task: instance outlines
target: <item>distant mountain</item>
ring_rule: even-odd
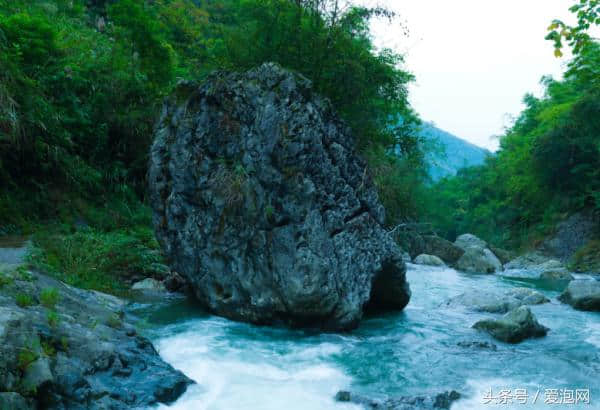
[[[434,147],[427,156],[430,175],[433,181],[437,181],[442,178],[448,176],[455,175],[459,169],[466,167],[480,165],[491,152],[486,149],[479,147],[443,130],[440,129],[429,123],[423,123],[421,130],[421,135]]]

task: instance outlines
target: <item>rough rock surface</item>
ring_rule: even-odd
[[[505,269],[522,269],[533,270],[554,269],[558,268],[563,266],[561,262],[557,260],[552,259],[538,252],[529,252],[514,259],[506,264],[504,265]]]
[[[456,263],[460,257],[464,254],[464,250],[446,239],[433,235],[424,235],[423,238],[424,244],[424,248],[422,253],[436,256],[443,260],[447,264],[452,265]]]
[[[473,325],[473,328],[487,332],[497,339],[509,343],[518,343],[528,338],[533,338],[542,337],[546,335],[549,329],[539,323],[529,308],[524,306],[518,308],[509,312],[499,319],[491,319],[479,321]]]
[[[465,307],[471,310],[479,312],[498,313],[505,313],[509,311],[525,305],[535,305],[549,302],[549,299],[539,292],[528,288],[515,288],[501,293],[475,291],[467,292],[452,298],[446,304],[446,306],[453,307]]]
[[[354,140],[348,128],[337,118],[329,102],[314,94],[309,80],[269,63],[245,73],[214,73],[203,85],[181,84],[164,108],[155,133],[155,142],[151,151],[149,182],[155,229],[159,240],[174,269],[188,278],[197,298],[210,311],[229,318],[261,324],[282,323],[294,326],[316,326],[329,329],[348,329],[357,326],[365,308],[403,309],[410,297],[401,251],[383,227],[385,214],[365,164],[354,152]]]
[[[470,273],[495,273],[503,270],[502,264],[494,254],[488,249],[475,246],[471,246],[466,248],[465,252],[457,262],[456,266],[459,270]]]
[[[579,310],[590,311],[596,311],[600,312],[600,281],[596,280],[575,280],[570,282],[566,290],[559,296],[559,300],[570,305]]]
[[[132,285],[131,289],[135,291],[140,291],[145,292],[143,291],[154,292],[166,292],[167,290],[164,284],[156,279],[151,278],[147,278],[143,280],[138,282],[137,282]]]
[[[466,251],[468,247],[486,248],[488,243],[474,235],[466,233],[468,234],[461,234],[463,235],[458,236],[454,243],[458,247]]]
[[[112,409],[144,408],[160,403],[169,403],[178,398],[192,381],[163,361],[147,339],[138,335],[134,326],[134,319],[124,312],[125,303],[116,297],[70,287],[36,272],[24,276],[16,271],[5,273],[4,284],[0,286],[0,392],[0,409]],[[56,301],[49,301],[40,296],[45,289],[55,289],[58,295]],[[30,295],[31,299],[28,304],[16,305],[16,295]]]
[[[432,396],[420,396],[412,397],[408,396],[381,400],[374,399],[347,391],[339,391],[335,397],[336,401],[356,404],[362,406],[367,409],[388,410],[422,410],[445,409],[450,409],[453,403],[461,398],[460,392],[452,391],[446,392]]]
[[[555,235],[543,242],[540,247],[540,251],[546,254],[554,256],[564,262],[568,261],[574,254],[575,252],[598,234],[599,219],[599,215],[590,210],[586,210],[572,215],[564,221],[558,224]]]
[[[562,269],[564,270],[550,270],[542,272],[539,277],[540,279],[550,281],[566,282],[574,280],[573,276],[568,270]]]
[[[440,267],[445,266],[445,264],[443,260],[436,256],[432,255],[425,254],[421,254],[415,258],[414,263],[417,264],[431,266],[436,266]]]

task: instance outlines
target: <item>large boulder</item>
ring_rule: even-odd
[[[575,280],[570,282],[566,290],[559,296],[559,300],[570,305],[579,310],[590,311],[600,311],[600,281],[594,280]]]
[[[210,311],[228,318],[262,324],[279,323],[339,330],[356,327],[366,307],[402,310],[411,297],[400,249],[384,228],[385,213],[365,163],[354,151],[354,139],[349,129],[337,117],[328,101],[314,94],[309,80],[268,63],[245,73],[215,73],[202,85],[182,83],[165,106],[155,132],[155,141],[151,151],[149,176],[150,192],[156,234],[174,270],[186,276],[198,300]]]
[[[445,264],[443,260],[438,257],[433,255],[421,254],[415,258],[414,263],[417,264],[423,265],[440,267],[445,266]]]
[[[549,329],[539,323],[529,308],[524,306],[518,308],[509,312],[499,319],[491,319],[479,321],[473,325],[473,328],[487,332],[495,338],[508,343],[518,343],[528,338],[536,338],[545,336]]]
[[[423,253],[436,256],[443,260],[447,264],[452,265],[456,263],[460,257],[464,254],[464,250],[451,242],[445,239],[435,235],[423,235],[424,245]]]
[[[495,273],[503,270],[502,264],[494,254],[488,249],[475,246],[466,248],[465,252],[457,262],[456,266],[459,270],[470,273]]]
[[[483,240],[472,234],[468,234],[459,235],[453,244],[466,251],[469,247],[486,248],[488,243]]]

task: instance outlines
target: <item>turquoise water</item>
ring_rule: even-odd
[[[402,313],[366,318],[356,331],[346,334],[321,334],[277,328],[257,327],[207,315],[183,301],[140,309],[151,325],[149,333],[162,357],[197,382],[183,397],[169,408],[178,409],[356,409],[354,405],[336,403],[333,398],[337,390],[346,389],[373,397],[434,394],[453,389],[462,393],[465,397],[454,404],[452,409],[534,409],[567,408],[600,409],[600,314],[577,311],[557,301],[558,291],[535,281],[510,279],[500,276],[463,274],[451,269],[409,265],[408,276],[413,293],[411,302]],[[472,329],[471,325],[479,319],[494,316],[443,306],[448,299],[468,290],[498,291],[517,286],[534,287],[551,299],[551,303],[531,307],[539,321],[551,330],[546,338],[529,340],[517,345],[504,344]],[[546,389],[589,390],[591,404],[575,406],[545,404]],[[528,404],[485,404],[485,396],[490,389],[495,397],[503,390],[527,389]],[[459,347],[457,342],[485,341],[497,344],[497,350]],[[537,405],[531,403],[539,390]]]

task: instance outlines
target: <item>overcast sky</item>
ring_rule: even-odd
[[[360,3],[385,5],[400,14],[399,20],[391,24],[383,20],[374,23],[374,33],[378,44],[406,54],[406,67],[416,75],[417,80],[411,89],[411,102],[424,120],[434,122],[437,126],[473,143],[494,150],[498,141],[492,137],[501,133],[505,127],[511,124],[511,117],[521,112],[523,95],[528,92],[541,93],[540,78],[549,74],[559,78],[566,60],[554,58],[552,44],[544,39],[550,22],[556,18],[569,19],[571,0],[363,0]],[[404,22],[410,33],[408,37],[403,35],[399,22]]]

